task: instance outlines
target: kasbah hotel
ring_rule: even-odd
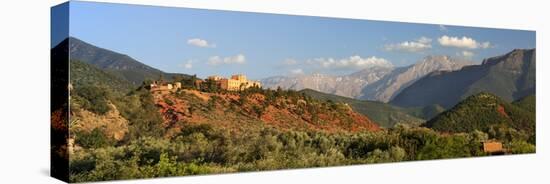
[[[231,76],[231,78],[225,78],[217,75],[209,76],[207,79],[215,82],[220,89],[231,91],[237,91],[246,89],[252,87],[256,87],[260,88],[262,84],[258,81],[248,80],[246,75],[240,74],[236,74]],[[167,91],[180,89],[182,86],[181,82],[167,83],[161,80],[157,81],[153,81],[148,88],[152,91]],[[195,86],[199,87],[204,80],[195,80]]]
[[[234,91],[246,89],[252,87],[261,87],[261,83],[258,81],[247,80],[246,76],[242,74],[235,74],[237,75],[232,75],[229,79],[219,76],[215,75],[213,76],[209,76],[208,79],[217,82],[221,89],[232,91]]]

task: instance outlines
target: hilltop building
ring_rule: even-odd
[[[220,88],[225,90],[234,91],[243,90],[252,87],[261,87],[261,82],[257,81],[248,80],[246,76],[242,74],[235,74],[237,75],[232,75],[230,79],[215,75],[213,76],[209,76],[208,79],[216,82]]]
[[[149,90],[154,91],[169,91],[176,90],[182,88],[182,86],[181,82],[167,83],[168,82],[157,81],[153,81],[149,86]]]
[[[253,87],[261,87],[261,83],[258,81],[248,80],[246,76],[242,74],[231,75],[231,78],[226,78],[221,76],[215,75],[207,77],[207,80],[213,81],[216,86],[220,89],[231,91],[237,91],[242,90]],[[166,82],[161,79],[153,82],[146,87],[153,92],[158,91],[162,92],[167,91],[175,91],[183,88],[182,83],[180,82]],[[195,87],[200,89],[203,84],[206,80],[195,79],[192,83]]]

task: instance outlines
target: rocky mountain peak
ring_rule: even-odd
[[[431,55],[423,58],[415,64],[409,66],[398,68],[394,70],[383,78],[371,85],[366,86],[363,90],[361,98],[378,101],[387,102],[402,90],[426,75],[435,71],[451,71],[458,70],[465,66],[474,64],[469,61],[456,59],[449,56],[441,55]]]

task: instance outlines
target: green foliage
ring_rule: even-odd
[[[265,108],[261,106],[256,105],[255,104],[252,108],[254,112],[257,116],[258,118],[262,116],[265,110]]]
[[[414,125],[422,123],[425,120],[418,118],[423,116],[422,112],[421,112],[416,109],[407,109],[394,106],[384,103],[372,101],[360,100],[329,94],[323,93],[309,89],[305,89],[298,92],[319,100],[326,101],[332,109],[337,109],[337,103],[344,103],[348,104],[356,111],[362,114],[367,116],[382,127],[390,128],[399,123],[410,124],[414,124]]]
[[[174,102],[171,100],[167,98],[162,99],[165,101],[163,102],[165,102],[169,105],[171,106],[174,105]]]
[[[104,114],[110,110],[108,103],[108,99],[110,96],[109,90],[103,87],[91,86],[80,86],[74,90],[72,96],[74,96],[74,102],[78,104],[83,108],[92,112],[99,114]]]
[[[488,131],[491,126],[498,125],[509,127],[518,130],[522,130],[534,134],[535,126],[535,114],[510,104],[491,94],[487,93],[480,93],[467,98],[451,109],[439,115],[426,123],[427,126],[439,131],[452,132],[468,132],[476,130]]]
[[[524,141],[513,141],[515,142],[511,142],[508,146],[510,150],[509,151],[514,154],[520,154],[531,153],[535,153],[536,151],[536,149],[535,145],[529,143]]]
[[[529,95],[512,103],[512,104],[517,106],[521,108],[530,112],[535,113],[536,111],[536,96],[534,95]]]
[[[425,107],[421,108],[421,112],[420,117],[424,118],[425,119],[430,119],[445,111],[445,108],[439,105],[435,104],[433,105],[429,105]]]
[[[208,101],[207,107],[210,111],[211,110],[215,109],[218,102],[220,102],[220,101],[219,97],[215,96],[212,96]]]
[[[406,156],[406,153],[404,149],[399,147],[392,147],[388,150],[384,151],[379,149],[375,149],[374,151],[368,153],[367,160],[368,163],[377,163],[392,162],[396,162],[404,160]]]
[[[100,69],[93,65],[77,60],[70,60],[70,81],[73,86],[78,89],[78,88],[88,86],[103,86],[120,92],[125,93],[136,87],[129,82],[110,73]]]
[[[171,138],[141,137],[131,141],[124,145],[116,147],[102,147],[95,149],[85,149],[77,152],[71,158],[71,181],[98,181],[114,179],[145,178],[164,176],[176,176],[215,173],[313,167],[371,163],[396,162],[401,161],[466,157],[487,155],[481,150],[481,141],[488,140],[488,135],[480,131],[473,131],[467,134],[456,134],[442,135],[430,129],[424,128],[411,128],[400,125],[393,129],[375,132],[341,133],[333,133],[294,131],[283,131],[271,128],[249,129],[244,129],[239,133],[232,132],[207,124],[200,124],[196,125],[183,123],[182,132]],[[524,141],[505,142],[513,153],[534,153],[534,146]]]
[[[487,131],[490,138],[504,141],[509,142],[522,141],[529,140],[531,134],[526,132],[527,131],[519,131],[513,128],[511,128],[505,125],[492,125],[494,126],[490,126],[489,130]]]
[[[209,92],[213,93],[221,91],[220,87],[218,82],[213,80],[207,79],[205,79],[204,82],[201,83],[200,87],[201,91],[205,92]]]
[[[173,81],[177,82],[181,82],[182,86],[182,88],[189,89],[198,89],[195,83],[198,79],[196,75],[193,75],[189,77],[181,76],[179,76],[175,77]]]
[[[164,134],[163,120],[156,107],[153,101],[152,95],[145,89],[133,91],[126,95],[118,97],[113,101],[119,110],[122,116],[129,121],[129,132],[127,135],[127,140],[134,140],[141,136],[162,137]]]
[[[443,159],[448,158],[465,157],[469,157],[473,155],[471,153],[472,147],[470,146],[474,146],[474,148],[479,149],[480,144],[471,144],[472,142],[464,135],[460,136],[456,136],[444,137],[439,137],[432,141],[426,143],[419,151],[417,155],[418,160]]]
[[[96,159],[92,157],[87,157],[80,159],[76,159],[71,162],[70,161],[69,169],[71,173],[79,173],[88,172],[94,169],[95,169],[96,161]]]
[[[108,146],[112,146],[116,142],[111,138],[105,135],[101,129],[97,128],[96,128],[92,130],[92,131],[88,133],[84,132],[80,132],[75,135],[75,142],[85,148],[99,148]]]

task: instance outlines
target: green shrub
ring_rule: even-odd
[[[531,153],[535,153],[536,151],[536,149],[535,145],[533,145],[527,142],[523,141],[515,141],[513,142],[512,142],[508,145],[509,149],[510,152],[514,154],[520,154]]]
[[[123,117],[129,121],[129,132],[126,139],[129,140],[135,140],[140,137],[163,137],[165,129],[163,126],[163,120],[157,108],[154,103],[152,95],[148,91],[144,90],[137,90],[139,91],[134,91],[127,95],[122,96],[113,101],[117,107]]]
[[[85,148],[99,148],[114,145],[115,141],[111,138],[105,135],[101,129],[97,128],[95,128],[90,132],[88,133],[84,132],[80,132],[76,135],[75,136],[75,142]]]
[[[167,98],[164,98],[164,100],[166,103],[167,104],[171,106],[174,105],[174,102],[171,100]]]
[[[466,157],[485,155],[481,147],[481,142],[489,138],[488,134],[480,131],[473,131],[469,133],[449,134],[441,134],[431,129],[419,127],[398,126],[394,129],[371,132],[350,132],[329,133],[314,131],[281,130],[268,127],[242,129],[237,132],[231,132],[225,129],[208,124],[200,124],[196,125],[181,122],[181,132],[170,138],[147,136],[132,138],[127,142],[116,147],[95,145],[103,145],[101,131],[95,130],[87,136],[77,135],[77,142],[92,145],[84,148],[71,157],[71,181],[98,181],[114,179],[147,178],[163,176],[176,176],[243,171],[251,171],[328,166],[355,164],[395,162],[401,161]],[[503,141],[507,149],[514,153],[535,153],[535,146],[523,140],[511,142]],[[87,149],[92,147],[96,149]]]
[[[81,86],[83,87],[76,88],[75,92],[77,97],[76,96],[77,104],[78,102],[81,106],[81,107],[92,112],[99,114],[104,114],[110,110],[108,103],[109,93],[107,89],[102,87],[92,86]]]

